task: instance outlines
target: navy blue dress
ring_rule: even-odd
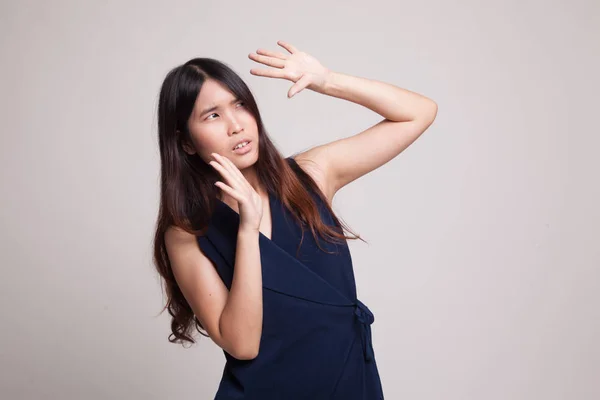
[[[269,198],[272,221],[272,240],[259,232],[259,243],[263,285],[263,327],[258,356],[251,360],[239,360],[224,351],[226,362],[215,399],[280,400],[379,400],[384,398],[372,344],[371,325],[374,320],[373,314],[357,297],[351,256],[346,241],[343,245],[328,242],[319,237],[320,246],[337,254],[328,254],[319,249],[310,230],[305,229],[302,245],[297,253],[302,234],[301,228],[292,215],[274,194],[270,193]],[[230,290],[233,276],[239,214],[219,199],[206,234],[198,237],[199,246],[214,263],[223,282]],[[324,222],[341,230],[318,196],[307,187],[318,206]],[[304,173],[292,157],[286,159],[298,174]]]

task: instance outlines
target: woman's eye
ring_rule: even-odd
[[[242,101],[241,101],[236,104],[239,106],[244,107],[245,105],[246,104]],[[211,119],[213,118],[209,118],[214,115],[218,115],[217,113],[213,113],[209,115],[208,114],[207,119]]]

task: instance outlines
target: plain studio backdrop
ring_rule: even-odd
[[[349,240],[360,298],[374,311],[373,340],[386,399],[593,400],[600,398],[600,176],[598,115],[600,7],[596,1],[412,1],[309,1],[290,3],[283,1],[99,1],[3,1],[0,7],[1,78],[1,258],[0,398],[5,399],[212,399],[225,362],[221,349],[203,335],[190,349],[168,342],[170,315],[160,312],[165,301],[152,262],[152,239],[158,206],[159,170],[156,109],[160,85],[168,70],[194,57],[212,57],[226,62],[245,79],[256,97],[270,135],[284,156],[363,131],[382,117],[359,105],[306,90],[290,100],[285,96],[292,82],[250,75],[249,69],[262,66],[246,57],[260,47],[282,51],[275,41],[284,40],[311,54],[331,70],[388,82],[432,98],[440,106],[436,121],[411,147],[387,164],[343,188],[334,198],[334,211],[369,243]]]

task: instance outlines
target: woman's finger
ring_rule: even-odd
[[[264,49],[258,49],[255,54],[259,54],[271,57],[280,59],[285,60],[289,57],[288,56],[281,52],[276,52]]]
[[[219,158],[219,161],[212,160],[208,163],[217,169],[231,184],[228,186],[221,182],[217,181],[215,184],[232,197],[241,205],[245,204],[249,201],[255,201],[254,198],[258,196],[253,188],[232,161],[227,158],[228,157],[221,156],[217,153],[213,153],[214,158]],[[235,180],[234,175],[239,174],[239,178]]]
[[[216,184],[215,185],[232,197],[237,201],[240,202],[242,201],[241,196],[234,190],[230,187],[223,183],[223,182],[218,181],[214,183]]]
[[[223,166],[218,162],[214,160],[212,160],[208,162],[221,176],[224,180],[229,181],[229,174]]]
[[[294,46],[289,43],[279,40],[277,43],[281,46],[287,50],[292,54],[298,52],[298,49]]]
[[[214,153],[217,160],[234,176],[241,179],[244,178],[243,175],[235,165],[228,157],[221,155],[218,153]]]
[[[226,167],[231,176],[237,178],[236,180],[237,186],[244,187],[247,189],[251,188],[251,186],[239,169],[228,157],[222,156],[216,152],[214,156],[219,157],[220,162]]]
[[[226,165],[230,173],[234,176],[238,178],[240,183],[245,183],[249,184],[244,176],[239,169],[228,157],[219,155],[218,153],[214,153],[219,157],[220,157],[221,162]]]
[[[285,60],[279,59],[280,58],[271,57],[263,55],[259,55],[252,53],[251,53],[247,56],[251,59],[262,64],[277,68],[284,68],[285,64]]]
[[[311,80],[308,74],[303,74],[301,78],[296,81],[294,85],[289,89],[288,94],[288,98],[290,98],[304,89],[311,83]]]
[[[216,169],[221,176],[224,181],[234,189],[240,185],[237,181],[237,180],[233,178],[231,174],[223,165],[216,161],[213,160],[208,163],[212,166],[212,167]]]
[[[275,78],[282,79],[288,79],[285,72],[281,69],[263,69],[265,68],[258,69],[254,68],[250,70],[251,74],[259,76]]]
[[[219,170],[222,174],[227,179],[227,183],[233,187],[236,188],[241,185],[241,180],[235,173],[232,167],[226,162],[224,157],[217,153],[213,153],[213,157],[216,159],[213,162],[217,164],[221,169]]]

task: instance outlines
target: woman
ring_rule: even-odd
[[[288,53],[259,50],[248,58],[272,68],[250,70],[253,75],[294,81],[288,93],[289,98],[306,88],[363,105],[384,117],[382,121],[359,134],[316,147],[284,159],[269,138],[252,94],[241,78],[225,64],[209,58],[195,58],[169,72],[161,88],[158,111],[158,124],[161,161],[161,201],[155,239],[155,264],[164,282],[168,309],[172,318],[170,342],[193,342],[192,329],[203,330],[224,351],[226,363],[215,399],[384,399],[372,345],[371,328],[373,313],[357,299],[352,263],[346,240],[360,238],[344,236],[342,226],[331,209],[333,196],[342,187],[393,159],[419,137],[433,122],[438,108],[434,102],[424,96],[384,83],[334,72],[291,44],[278,42]]]

